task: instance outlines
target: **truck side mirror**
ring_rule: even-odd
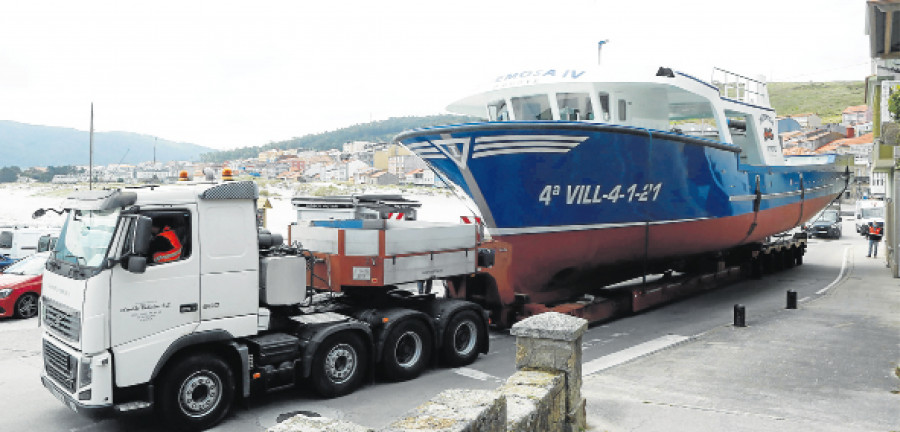
[[[152,219],[145,216],[139,216],[136,221],[133,236],[131,251],[131,255],[145,255],[149,252],[150,244],[152,237],[151,226],[152,228]]]
[[[132,273],[136,273],[140,274],[145,272],[147,265],[147,258],[144,256],[130,256],[127,260],[122,262],[127,264],[126,270]]]

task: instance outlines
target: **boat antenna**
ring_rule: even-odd
[[[601,55],[603,46],[609,42],[608,38],[607,40],[603,40],[598,42],[598,64],[602,63],[601,62]]]
[[[89,142],[89,190],[92,190],[92,183],[93,177],[92,173],[93,155],[93,135],[94,131],[93,122],[93,103],[91,103],[90,127]]]

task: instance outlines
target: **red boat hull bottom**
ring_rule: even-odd
[[[531,302],[543,303],[565,301],[573,289],[570,282],[562,286],[559,281],[572,281],[574,276],[580,273],[589,273],[588,280],[595,280],[595,289],[609,283],[640,276],[634,273],[646,262],[671,260],[693,255],[727,250],[742,245],[762,242],[768,237],[791,229],[806,221],[830,203],[835,196],[826,196],[776,208],[738,216],[673,223],[591,230],[498,236],[494,239],[509,245],[498,251],[498,265],[488,271],[496,279],[500,304],[511,304],[515,294],[527,294]]]

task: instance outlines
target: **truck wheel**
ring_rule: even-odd
[[[398,381],[408,380],[417,377],[424,369],[429,361],[432,348],[432,339],[431,332],[421,321],[414,319],[407,319],[391,330],[385,341],[382,358],[382,365],[384,374],[389,380]]]
[[[38,296],[32,293],[25,293],[15,302],[14,309],[14,316],[17,318],[30,318],[37,315],[38,307]]]
[[[472,363],[477,357],[479,353],[478,349],[482,343],[481,338],[484,333],[483,324],[482,320],[471,310],[465,310],[454,315],[450,321],[445,331],[443,340],[442,355],[444,362],[453,367],[465,366]]]
[[[328,338],[319,346],[313,360],[311,375],[311,383],[316,392],[325,397],[335,397],[349,394],[362,382],[366,368],[367,353],[365,346],[358,336],[346,332],[342,332]]]
[[[166,371],[162,378],[157,398],[164,419],[177,429],[190,431],[207,429],[220,422],[229,411],[234,394],[234,382],[232,370],[221,358],[207,355],[194,355],[184,359]]]

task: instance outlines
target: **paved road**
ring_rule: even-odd
[[[803,266],[757,280],[746,281],[602,325],[591,326],[584,338],[585,373],[591,373],[647,350],[653,350],[731,323],[734,303],[746,305],[748,326],[763,320],[785,307],[785,291],[792,289],[797,292],[802,303],[818,296],[817,292],[832,283],[841,271],[843,254],[852,245],[863,251],[864,240],[855,234],[851,220],[844,222],[844,238],[837,240],[811,240]],[[325,401],[302,389],[288,390],[254,400],[247,409],[239,408],[214,430],[223,432],[264,430],[291,413],[303,411],[346,420],[376,428],[383,427],[409,409],[431,398],[445,388],[493,389],[514,372],[515,340],[504,332],[492,332],[491,351],[468,368],[430,370],[417,380],[401,383],[373,383],[348,396]],[[2,420],[3,430],[43,432],[76,431],[162,431],[166,429],[155,417],[143,415],[95,421],[71,412],[44,390],[39,381],[41,363],[40,334],[36,319],[22,321],[8,320],[0,321],[0,404],[6,412],[15,412]]]

